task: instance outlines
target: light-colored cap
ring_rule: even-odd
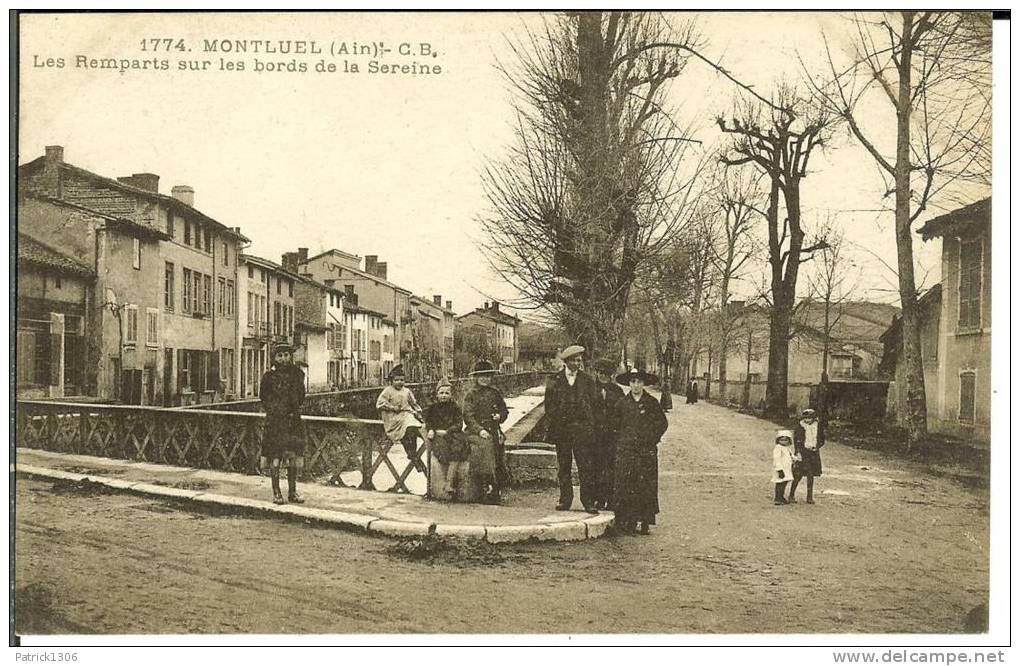
[[[583,346],[577,345],[571,345],[564,349],[559,355],[560,360],[564,361],[578,355],[583,354],[586,350]]]
[[[792,441],[794,438],[792,430],[784,429],[782,430],[778,430],[776,434],[776,440],[784,437],[789,439]]]

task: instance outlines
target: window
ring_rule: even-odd
[[[194,282],[194,288],[193,292],[194,296],[194,312],[201,314],[203,311],[201,303],[202,303],[202,275],[196,271],[197,272],[193,272]]]
[[[159,313],[158,309],[152,308],[146,308],[146,345],[152,347],[158,346],[159,330]]]
[[[973,330],[981,327],[982,239],[960,240],[959,265],[959,283],[958,287],[959,301],[959,307],[958,330]]]
[[[137,306],[133,305],[129,305],[124,309],[125,320],[124,325],[125,329],[124,336],[124,343],[130,345],[137,344],[138,336],[138,315]]]
[[[202,304],[202,310],[204,314],[211,314],[212,286],[212,280],[211,276],[205,275],[203,277]]]
[[[169,210],[167,212],[166,232],[173,240],[175,231],[173,212]]]
[[[207,253],[212,253],[212,247],[211,232],[207,227],[204,231],[204,248]]]
[[[236,296],[235,281],[227,279],[226,282],[226,296],[225,313],[227,317],[234,317],[234,305]]]
[[[182,283],[183,287],[182,294],[182,311],[185,313],[191,313],[193,308],[192,275],[192,270],[183,267],[182,272]]]
[[[282,286],[282,279],[278,277],[277,276],[276,285],[276,293],[281,296],[282,290],[281,292]]]
[[[58,275],[59,276],[55,276],[54,280],[55,288],[57,289],[61,289],[62,287],[62,277]]]
[[[248,278],[253,280],[254,276],[254,269],[253,267],[249,265],[248,268]]]
[[[288,281],[288,295],[289,297],[293,297],[293,282],[289,280]]]
[[[371,341],[370,346],[370,360],[374,361],[378,361],[381,359],[380,346],[380,341]]]
[[[225,241],[222,244],[222,258],[223,266],[229,266],[229,260],[228,245]]]
[[[133,263],[133,268],[140,271],[141,265],[141,244],[138,238],[132,239],[133,243],[132,259]]]
[[[392,337],[389,335],[385,335],[383,339],[383,353],[392,353],[393,349],[392,341]]]
[[[234,350],[230,348],[221,348],[220,357],[220,379],[223,385],[228,391],[233,392],[234,384]]]
[[[976,375],[975,371],[969,370],[960,373],[960,388],[959,419],[961,422],[974,424],[975,420],[975,385]]]
[[[170,262],[165,262],[164,292],[164,306],[167,311],[173,311],[174,307],[174,290],[175,268],[174,264]]]
[[[249,326],[255,324],[255,306],[254,297],[255,295],[251,292],[247,292],[247,322]]]
[[[189,220],[185,220],[184,225],[184,245],[191,245],[191,224]]]
[[[226,288],[226,279],[221,277],[217,279],[217,295],[216,310],[217,314],[221,316],[225,314]]]
[[[267,284],[268,278],[266,271],[262,269],[259,269],[260,279],[260,280],[263,284]]]
[[[281,309],[281,303],[277,301],[278,302],[274,302],[272,327],[273,325],[273,333],[277,335],[280,334],[280,321],[282,316]]]

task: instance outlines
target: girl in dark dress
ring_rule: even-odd
[[[793,479],[788,502],[796,503],[795,494],[801,479],[807,477],[807,493],[806,502],[814,505],[814,477],[822,475],[822,465],[820,455],[820,449],[825,443],[825,431],[823,423],[818,419],[813,409],[805,409],[802,413],[802,418],[794,429],[795,462],[793,468]]]
[[[630,392],[617,401],[614,417],[616,424],[616,450],[614,508],[616,526],[624,533],[648,534],[658,512],[657,445],[669,425],[658,401],[644,390],[646,385],[654,385],[659,381],[656,376],[640,370],[620,374],[616,379],[617,383],[630,386]]]
[[[452,384],[444,378],[439,383],[436,390],[436,401],[425,410],[424,417],[426,436],[444,482],[442,493],[447,499],[455,499],[462,479],[466,476],[470,446],[463,431],[463,414],[458,404],[452,400]]]

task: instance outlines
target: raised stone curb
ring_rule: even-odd
[[[549,526],[534,524],[532,525],[485,526],[486,533],[484,538],[490,543],[511,543],[525,541],[531,539],[546,540],[554,538]]]
[[[467,538],[485,539],[487,532],[486,527],[481,525],[451,525],[437,524],[435,531],[438,536],[455,536]]]
[[[542,541],[581,541],[602,536],[613,521],[612,514],[605,514],[575,521],[549,522],[542,518],[539,523],[527,525],[469,525],[389,520],[366,514],[357,514],[297,505],[278,505],[265,501],[173,487],[138,481],[132,481],[23,464],[11,466],[16,472],[42,478],[79,482],[85,480],[114,489],[140,494],[271,514],[301,518],[349,529],[355,529],[390,537],[422,537],[432,533],[442,536],[455,536],[484,540],[490,543],[513,543],[536,539]]]
[[[368,525],[368,531],[371,533],[377,533],[389,536],[405,537],[410,536],[426,536],[435,530],[435,525],[431,523],[419,522],[407,522],[379,519],[371,521]]]
[[[565,522],[561,523],[556,523],[546,526],[550,531],[552,538],[558,541],[582,541],[588,538],[587,525],[583,522]]]

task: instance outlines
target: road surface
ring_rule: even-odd
[[[652,535],[605,538],[590,542],[516,545],[459,544],[422,555],[390,540],[262,518],[213,515],[134,495],[98,494],[22,477],[17,483],[16,626],[17,633],[372,633],[439,632],[530,633],[959,632],[968,613],[988,599],[988,493],[895,459],[830,443],[822,452],[826,474],[816,482],[816,505],[772,506],[769,479],[774,425],[703,402],[674,407],[660,453],[660,520]],[[512,501],[553,507],[556,493],[552,489],[517,493]]]

